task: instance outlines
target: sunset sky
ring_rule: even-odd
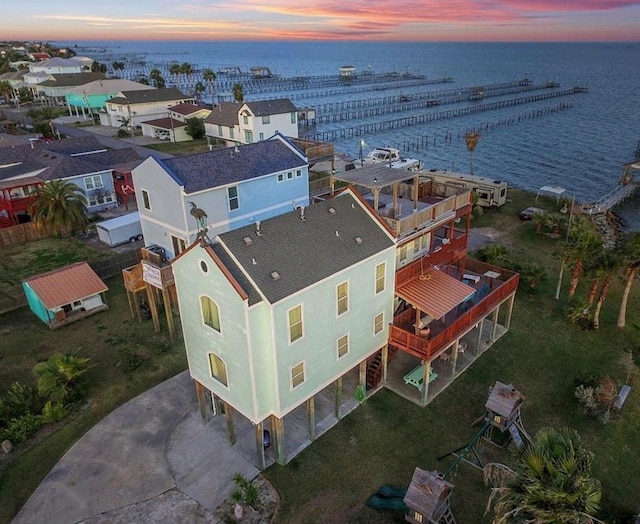
[[[175,0],[136,0],[121,2],[31,0],[27,2],[0,0],[0,39],[31,40],[361,40],[384,41],[595,41],[640,40],[640,1],[618,0],[187,0],[183,3]]]

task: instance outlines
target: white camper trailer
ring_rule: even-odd
[[[452,185],[458,185],[467,189],[471,189],[475,190],[477,197],[477,204],[483,207],[498,207],[504,205],[507,199],[507,183],[500,180],[494,180],[483,177],[444,171],[438,171],[434,170],[429,172],[423,171],[420,178],[427,178],[433,180],[434,183],[444,183]]]
[[[112,247],[129,242],[133,242],[143,239],[142,230],[138,211],[101,222],[96,225],[99,240]]]

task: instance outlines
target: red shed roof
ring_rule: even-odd
[[[58,307],[107,291],[108,287],[104,283],[86,262],[79,262],[74,264],[32,277],[23,281],[28,284],[42,301],[47,309]]]

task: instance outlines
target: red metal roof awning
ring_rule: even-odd
[[[104,283],[86,262],[79,262],[74,264],[26,279],[25,281],[38,296],[47,309],[51,309],[71,303],[108,290],[108,288]]]
[[[417,276],[403,284],[396,289],[396,295],[435,319],[439,319],[474,293],[475,289],[440,271],[432,268]]]

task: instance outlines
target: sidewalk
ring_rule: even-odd
[[[81,523],[85,524],[170,522],[215,523],[214,509],[227,499],[233,487],[232,476],[238,472],[251,480],[260,472],[229,445],[224,417],[215,417],[206,424],[202,424],[192,381],[186,371],[133,399],[110,414],[82,437],[51,470],[14,519],[14,524],[64,524]]]

